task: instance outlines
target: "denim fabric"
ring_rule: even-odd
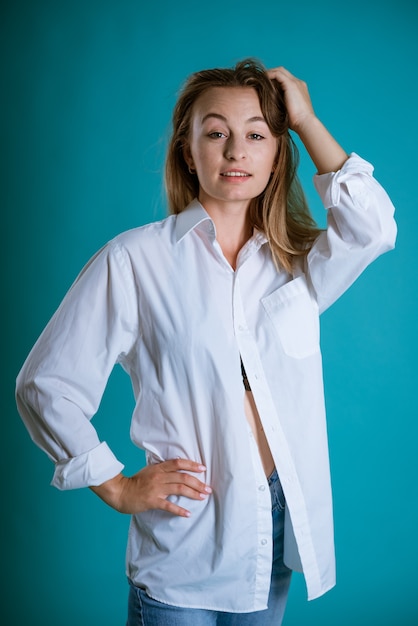
[[[268,603],[268,609],[249,613],[229,613],[215,610],[183,608],[169,605],[159,602],[149,597],[144,590],[137,587],[130,583],[127,626],[281,626],[286,605],[291,576],[291,570],[286,567],[283,562],[283,538],[285,499],[276,469],[268,479],[272,502],[273,530],[273,562],[270,591]]]

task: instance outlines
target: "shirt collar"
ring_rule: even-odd
[[[264,244],[268,242],[268,240],[264,233],[255,227],[253,229],[253,238],[256,243],[259,247]]]
[[[197,226],[202,225],[204,229],[212,235],[214,240],[216,237],[216,231],[214,223],[204,208],[196,198],[181,212],[176,216],[176,241],[180,242],[186,234],[195,229]],[[268,241],[264,233],[256,228],[254,226],[252,242],[256,247],[257,249]]]
[[[182,212],[177,215],[176,220],[176,238],[177,242],[180,242],[184,236],[199,225],[204,223],[206,230],[211,231],[215,238],[215,227],[213,221],[198,200],[195,198]]]

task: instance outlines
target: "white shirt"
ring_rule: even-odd
[[[258,452],[244,413],[244,390],[240,366],[241,355],[286,498],[285,561],[289,567],[304,571],[309,599],[322,595],[335,584],[332,506],[319,337],[319,313],[331,305],[378,255],[393,247],[396,233],[391,200],[372,176],[373,167],[353,153],[339,172],[315,176],[315,184],[328,212],[328,229],[319,236],[305,261],[291,275],[275,268],[265,236],[257,231],[240,251],[235,272],[226,260],[217,241],[214,224],[197,199],[181,214],[123,233],[106,245],[84,268],[33,349],[19,375],[17,386],[17,406],[35,442],[45,451],[56,464],[52,484],[62,490],[99,484],[119,473],[123,467],[89,422],[96,412],[114,363],[120,363],[131,377],[136,401],[131,428],[132,441],[145,450],[149,464],[180,457],[202,462],[208,473],[198,476],[213,487],[213,494],[203,502],[172,496],[193,513],[188,520],[156,509],[132,516],[127,552],[127,574],[136,584],[144,586],[153,598],[174,605],[244,613],[267,608],[272,558],[272,530],[270,494]]]

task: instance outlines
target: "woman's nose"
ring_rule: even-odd
[[[225,146],[225,157],[229,160],[240,160],[246,157],[246,150],[245,145],[243,140],[236,138],[231,137],[228,141]]]

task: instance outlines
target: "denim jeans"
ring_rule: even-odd
[[[159,602],[149,597],[143,589],[137,587],[130,583],[127,626],[274,626],[280,626],[282,621],[286,605],[291,576],[291,570],[286,567],[283,562],[283,540],[285,499],[276,469],[268,479],[272,501],[273,531],[273,562],[270,591],[268,602],[268,609],[249,613],[231,613],[212,610],[183,608],[169,605]]]

